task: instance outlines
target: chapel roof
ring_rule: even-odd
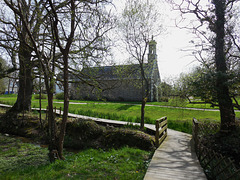
[[[124,79],[141,79],[141,72],[139,64],[133,64],[129,65],[121,65],[107,66],[93,67],[89,67],[85,68],[82,70],[82,74],[87,77],[94,77],[97,79],[111,80]],[[153,71],[152,65],[148,63],[144,63],[143,66],[144,71],[149,79]]]

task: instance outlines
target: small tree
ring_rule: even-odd
[[[171,96],[172,94],[173,96],[173,89],[172,85],[171,85],[166,82],[161,82],[160,87],[159,92],[161,92],[160,98],[161,97],[160,101],[168,101],[168,100]]]
[[[103,13],[104,6],[109,0],[95,1],[83,1],[79,2],[75,0],[68,0],[66,6],[62,6],[62,7],[59,11],[58,8],[61,4],[65,5],[65,3],[58,3],[48,0],[49,6],[48,12],[51,12],[51,20],[53,39],[56,43],[56,46],[60,53],[62,57],[61,65],[63,68],[63,76],[64,98],[64,104],[63,115],[58,136],[56,138],[56,134],[54,131],[51,137],[54,138],[50,148],[50,152],[57,151],[60,159],[64,159],[63,154],[63,147],[66,125],[68,117],[69,99],[69,69],[72,69],[69,62],[74,62],[70,61],[79,54],[84,54],[83,58],[86,62],[95,56],[95,51],[103,49],[102,43],[105,35],[111,27],[106,29],[104,28],[110,24],[110,20],[107,20]],[[51,154],[50,160],[54,158],[54,154]],[[55,123],[52,120],[53,128]]]
[[[128,52],[132,61],[138,63],[141,79],[142,96],[141,117],[141,129],[144,129],[144,124],[145,106],[149,96],[150,92],[149,82],[150,76],[149,78],[150,72],[149,74],[150,69],[145,68],[146,64],[146,60],[145,59],[149,43],[157,43],[153,39],[153,37],[159,35],[162,29],[161,25],[158,25],[159,19],[159,14],[156,10],[154,4],[152,4],[147,1],[128,0],[126,3],[125,8],[123,12],[122,17],[120,24],[120,28],[122,32],[123,40],[125,43],[127,52]]]

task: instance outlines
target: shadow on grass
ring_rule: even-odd
[[[116,109],[120,111],[121,110],[127,110],[133,106],[135,105],[123,105],[119,107]]]

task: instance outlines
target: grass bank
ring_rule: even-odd
[[[79,103],[81,104],[69,104],[69,112],[72,113],[89,116],[102,118],[109,119],[125,121],[130,122],[140,122],[140,106],[134,102],[130,103],[122,102],[113,102],[91,101],[71,101],[69,102]],[[154,124],[156,119],[166,116],[168,117],[169,123],[168,127],[177,130],[184,132],[191,133],[192,121],[193,116],[199,120],[218,121],[220,120],[220,114],[218,111],[196,110],[182,109],[171,107],[146,106],[145,111],[146,109],[145,118],[145,123]],[[182,107],[188,107],[191,105],[185,102],[174,100],[167,102],[156,102],[148,103],[146,104],[159,105],[168,105]],[[13,105],[16,99],[16,96],[12,96],[8,97],[0,96],[0,102],[3,103]],[[39,101],[33,98],[32,103],[32,107],[39,107]],[[55,101],[54,105],[58,108],[63,107],[63,103],[58,103]],[[47,100],[42,100],[42,107],[46,108],[47,104]],[[236,112],[236,116],[238,117],[240,116],[240,112]],[[195,107],[202,107],[202,105],[195,105]]]
[[[39,147],[41,146],[28,143],[24,143],[19,139],[18,139],[0,134],[0,179],[30,179],[28,180],[37,179],[69,179],[67,178],[76,179],[143,179],[151,156],[151,152],[125,147],[117,150],[111,149],[107,151],[100,149],[98,150],[90,149],[78,152],[73,152],[65,151],[65,156],[66,160],[62,161],[57,161],[51,164],[49,163],[47,154],[48,152],[47,148]]]

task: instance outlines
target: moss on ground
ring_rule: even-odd
[[[154,150],[154,139],[149,135],[145,133],[138,130],[123,128],[106,127],[99,125],[95,122],[90,120],[84,120],[78,119],[72,121],[67,124],[66,136],[65,141],[65,146],[78,149],[82,149],[91,147],[92,148],[120,148],[127,145],[127,146],[132,147],[138,148],[144,150]]]
[[[68,148],[80,149],[95,148],[101,148],[105,149],[116,148],[120,148],[126,146],[138,148],[144,150],[154,150],[154,139],[149,135],[145,133],[135,129],[123,128],[116,128],[112,126],[102,126],[91,120],[69,119],[67,123],[65,140],[63,145]],[[4,123],[0,123],[0,132],[5,133],[31,138],[35,142],[40,142],[45,144],[48,142],[47,133],[47,125],[45,121],[43,131],[41,128],[39,119],[37,114],[30,113],[22,115],[18,115],[17,118],[10,121],[4,121]]]

